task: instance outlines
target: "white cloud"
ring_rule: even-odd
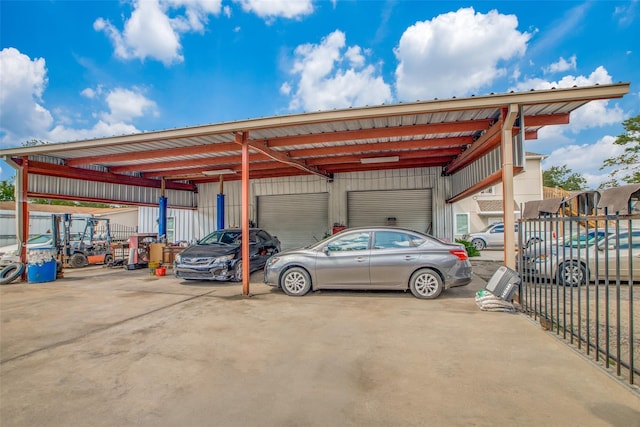
[[[399,62],[396,71],[397,97],[402,100],[431,99],[437,97],[464,96],[489,85],[497,78],[506,74],[506,70],[499,66],[500,62],[523,55],[531,35],[517,31],[518,22],[516,16],[501,14],[494,10],[486,14],[478,13],[472,8],[462,8],[457,11],[440,15],[429,21],[421,21],[407,28],[394,52]]]
[[[187,32],[203,32],[210,14],[217,15],[221,13],[221,0],[139,0],[134,2],[134,9],[130,18],[126,21],[122,32],[106,19],[98,18],[94,23],[94,30],[99,31],[104,31],[111,40],[114,46],[116,56],[122,59],[137,59],[144,60],[148,58],[158,60],[167,65],[182,62],[180,35]],[[177,9],[185,14],[177,14],[173,17],[169,17],[169,9]]]
[[[0,74],[2,78],[2,90],[0,90],[0,130],[2,146],[15,146],[29,139],[40,139],[53,122],[52,114],[43,106],[42,96],[47,85],[46,68],[45,59],[41,58],[31,59],[14,48],[5,48],[0,53]]]
[[[91,99],[95,98],[96,95],[96,91],[93,89],[91,88],[87,88],[82,91],[81,90],[81,95],[87,98]]]
[[[108,93],[106,97],[106,102],[109,108],[109,113],[103,113],[101,118],[108,123],[129,122],[136,118],[144,116],[146,114],[151,114],[155,115],[157,107],[155,102],[148,99],[140,93],[131,89],[116,88]]]
[[[365,63],[365,58],[362,53],[362,49],[358,46],[353,46],[348,48],[344,56],[349,60],[352,67],[362,67]]]
[[[281,94],[293,93],[289,107],[293,110],[301,109],[308,111],[325,110],[335,108],[346,108],[351,106],[377,105],[392,101],[390,85],[386,84],[373,65],[367,65],[361,48],[357,46],[346,47],[346,39],[345,34],[337,30],[323,38],[320,44],[306,44],[298,46],[295,50],[295,57],[291,72],[295,79],[295,82],[287,82],[281,86]]]
[[[100,119],[93,125],[87,126],[86,119],[79,116],[65,115],[64,108],[53,108],[54,114],[43,106],[43,98],[47,83],[47,72],[44,58],[31,59],[14,48],[7,48],[0,51],[0,75],[2,75],[2,89],[0,93],[0,147],[18,146],[28,140],[33,139],[55,142],[128,134],[139,132],[132,122],[139,117],[158,114],[156,103],[146,97],[140,88],[117,88],[109,91],[99,84],[96,88],[86,88],[81,92],[82,96],[97,104],[106,105],[106,111],[94,113],[94,117]],[[73,128],[74,124],[82,123],[82,128]]]
[[[548,67],[543,70],[547,73],[551,73],[564,72],[570,70],[575,70],[577,65],[577,59],[576,55],[572,55],[567,62],[562,56],[557,62],[553,63]]]
[[[237,3],[239,3],[244,11],[249,13],[253,13],[269,22],[276,18],[298,19],[310,14],[314,11],[312,0],[271,0],[267,1],[261,0],[233,0]]]
[[[614,17],[618,18],[619,25],[622,27],[626,27],[630,26],[633,22],[637,11],[638,0],[634,0],[620,6],[616,6],[614,10]]]
[[[193,31],[202,33],[205,27],[208,23],[208,15],[218,15],[222,12],[221,0],[162,0],[162,3],[167,5],[172,8],[177,9],[185,8],[185,16],[178,15],[174,20],[173,25],[178,28],[183,32]],[[228,8],[225,8],[225,13],[228,13]]]
[[[280,92],[284,95],[289,96],[291,93],[292,89],[291,85],[287,82],[286,82],[281,85]]]
[[[610,107],[608,106],[610,101],[592,101],[572,113],[571,118],[570,125],[563,127],[572,132],[576,133],[586,129],[619,123],[625,118],[624,111],[617,105]],[[598,84],[612,84],[612,78],[604,67],[600,66],[588,76],[576,76],[568,75],[557,81],[548,81],[540,78],[530,79],[517,84],[512,90],[524,92],[532,89],[537,90],[545,90],[555,88],[570,88],[576,86],[590,86]]]
[[[84,129],[79,129],[67,127],[62,125],[58,125],[50,131],[48,133],[47,140],[60,142],[89,139],[101,137],[106,137],[118,135],[126,135],[140,132],[134,125],[121,122],[109,123],[99,120],[95,125],[90,128]]]
[[[608,179],[612,167],[600,172],[599,170],[606,158],[613,157],[623,153],[624,147],[614,144],[616,137],[610,136],[605,136],[593,144],[574,144],[562,147],[552,151],[550,155],[543,162],[543,169],[547,169],[553,166],[560,166],[565,165],[574,172],[580,173],[587,181],[588,188],[597,188],[600,183]]]

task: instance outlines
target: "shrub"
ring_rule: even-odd
[[[455,242],[464,245],[466,250],[469,257],[475,257],[480,256],[480,252],[475,248],[471,242],[465,240],[459,239],[455,239]]]

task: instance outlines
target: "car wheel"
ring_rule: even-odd
[[[434,299],[439,296],[443,289],[443,281],[439,274],[433,270],[429,269],[422,269],[415,272],[411,277],[409,285],[411,292],[415,297],[423,299]]]
[[[112,263],[113,261],[113,256],[110,254],[106,254],[108,255],[105,255],[103,263],[106,265],[108,265]]]
[[[242,274],[242,269],[243,269],[242,265],[242,261],[238,261],[235,266],[234,269],[233,274],[232,281],[237,282],[242,282],[243,279]]]
[[[284,292],[285,293],[290,296],[302,296],[308,293],[311,288],[311,280],[309,275],[306,270],[298,267],[294,267],[286,271],[282,276],[280,282],[281,287]]]
[[[69,261],[69,265],[73,268],[80,268],[85,266],[88,262],[87,258],[84,254],[80,253],[74,253],[71,257]]]
[[[473,239],[471,242],[474,247],[479,251],[484,250],[486,247],[486,243],[481,239]]]
[[[571,262],[566,262],[560,265],[558,269],[558,283],[564,286],[578,286],[586,283],[587,272],[585,266],[580,263],[576,261],[569,261]]]

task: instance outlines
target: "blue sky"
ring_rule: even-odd
[[[638,1],[477,1],[459,2],[403,1],[221,0],[57,1],[0,1],[0,7],[0,148],[16,147],[31,139],[58,142],[301,112],[381,104],[600,83],[631,82],[631,93],[621,100],[594,102],[572,114],[571,125],[548,127],[525,149],[549,156],[543,167],[567,164],[573,171],[581,173],[594,188],[608,173],[599,170],[603,159],[621,151],[611,142],[623,131],[622,120],[640,114],[640,5]],[[9,179],[15,172],[0,160],[1,180]]]

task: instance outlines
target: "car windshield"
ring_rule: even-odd
[[[241,242],[242,234],[240,230],[236,231],[232,231],[220,230],[221,231],[216,231],[208,235],[198,242],[202,245],[217,244],[239,245]]]
[[[605,236],[605,232],[599,232],[591,231],[585,234],[583,233],[574,234],[565,238],[563,242],[563,246],[569,246],[586,245],[590,246],[594,244]]]
[[[31,238],[26,242],[29,244],[33,244],[46,243],[50,241],[52,236],[48,235],[38,235]]]
[[[496,224],[492,224],[490,225],[489,225],[482,230],[482,232],[487,232],[491,230]]]

